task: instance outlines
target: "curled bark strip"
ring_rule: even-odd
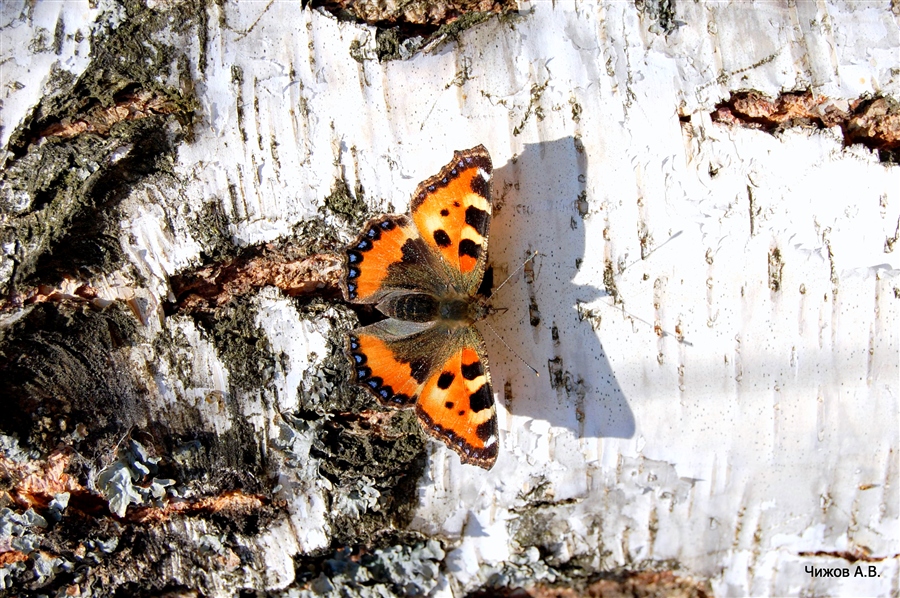
[[[226,304],[234,298],[247,294],[256,289],[271,285],[280,289],[290,296],[301,296],[316,293],[327,294],[336,292],[341,265],[339,256],[332,254],[314,254],[301,259],[286,256],[276,251],[269,251],[266,255],[236,258],[232,261],[209,265],[172,278],[171,283],[176,300],[173,311],[184,311],[189,312],[213,308]]]
[[[176,113],[181,110],[177,103],[166,97],[156,95],[144,89],[136,92],[123,95],[117,99],[116,103],[110,106],[96,106],[75,117],[66,118],[59,122],[50,125],[37,133],[38,138],[52,137],[69,138],[86,132],[90,132],[105,136],[109,134],[111,128],[117,123],[128,120],[137,120],[154,115],[163,115]]]
[[[217,496],[206,497],[195,501],[173,502],[163,507],[146,507],[138,508],[128,514],[127,519],[134,522],[144,524],[161,522],[180,515],[213,514],[219,513],[231,516],[245,516],[253,514],[263,508],[269,502],[263,496],[248,494],[237,490],[223,493]]]
[[[482,590],[469,595],[478,598],[489,596],[508,598],[577,598],[583,596],[593,597],[612,596],[678,596],[694,598],[706,598],[713,595],[709,582],[695,580],[688,577],[678,576],[671,571],[643,571],[641,572],[625,572],[617,574],[609,574],[603,578],[583,586],[568,587],[559,585],[550,586],[538,583],[526,589],[520,588],[493,588],[489,590]]]
[[[805,557],[819,557],[843,559],[850,563],[861,562],[880,562],[900,557],[900,554],[896,554],[883,556],[874,556],[869,553],[869,550],[864,547],[854,547],[850,550],[838,551],[810,551],[800,552],[799,555]]]
[[[15,503],[25,508],[45,508],[57,493],[68,492],[76,495],[90,492],[65,471],[71,460],[71,454],[65,451],[58,451],[48,456],[45,460],[26,461],[18,462],[0,455],[0,476],[13,483],[7,491]]]
[[[439,26],[452,22],[464,14],[473,12],[496,13],[517,9],[516,3],[510,0],[438,0],[403,2],[385,2],[374,0],[320,0],[311,4],[315,7],[321,7],[334,14],[349,14],[360,20],[370,24],[383,23],[402,23]]]
[[[754,90],[735,93],[726,101],[718,104],[711,118],[717,122],[774,132],[791,126],[840,127],[843,133],[845,144],[861,143],[872,149],[895,151],[900,149],[900,104],[891,98],[859,99],[848,102],[815,95],[810,92],[788,92],[772,100]]]

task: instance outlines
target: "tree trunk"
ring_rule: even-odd
[[[900,231],[898,16],[897,2],[532,2],[459,1],[429,3],[290,2],[2,3],[2,51],[0,390],[0,588],[10,595],[467,595],[527,591],[532,595],[896,595],[900,586],[900,493],[897,420],[900,410],[900,263],[894,250]],[[342,298],[340,250],[378,213],[407,213],[411,192],[459,151],[482,143],[495,164],[489,259],[497,292],[484,327],[500,426],[500,455],[491,471],[460,463],[457,454],[425,434],[413,411],[391,411],[356,386],[343,347],[345,333],[380,316]]]

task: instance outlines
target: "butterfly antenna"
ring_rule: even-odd
[[[661,244],[651,250],[650,252],[635,260],[623,268],[623,271],[631,267],[635,264],[643,260],[649,259],[651,255],[681,235],[684,231],[678,231],[670,236],[668,239]]]
[[[534,372],[537,377],[539,377],[539,372],[519,355],[516,351],[511,348],[506,342],[496,331],[489,323],[485,321],[485,324],[491,331],[506,347],[510,352],[514,355],[527,367]]]
[[[497,293],[500,289],[529,262],[538,254],[538,250],[534,250],[501,284],[495,288],[491,294],[492,296]]]
[[[684,233],[682,229],[673,234],[664,242],[653,249],[647,254],[625,266],[622,271],[629,269],[635,264],[639,262],[647,259],[654,253]],[[656,325],[632,313],[620,306],[603,301],[601,303],[611,308],[621,311],[623,314],[652,328],[657,329]],[[661,328],[657,332],[664,337],[673,337],[681,344],[689,346],[694,346],[680,334],[675,334]]]
[[[659,327],[655,324],[644,319],[625,309],[619,305],[611,304],[605,301],[600,301],[601,304],[614,310],[620,311],[624,315],[649,327],[657,331],[658,334],[663,337],[670,337],[675,338],[678,343],[688,346],[693,347],[693,344],[689,341],[680,333],[673,333],[663,328]]]

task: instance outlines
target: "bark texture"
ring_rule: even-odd
[[[900,26],[897,2],[522,2],[460,0],[448,2],[4,2],[0,8],[0,407],[0,593],[18,596],[435,595],[578,596],[896,595],[900,586],[900,476],[897,418],[900,414],[900,169],[898,165]],[[342,334],[380,316],[341,299],[339,250],[374,214],[406,212],[411,191],[460,149],[486,144],[495,164],[490,258],[495,281],[505,280],[535,250],[539,253],[496,294],[491,324],[506,344],[485,330],[501,429],[501,456],[491,472],[460,465],[456,454],[424,435],[413,413],[385,410],[352,385]],[[515,354],[540,371],[535,378]]]

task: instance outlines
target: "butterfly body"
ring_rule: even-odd
[[[490,182],[493,168],[486,148],[479,146],[459,153],[436,175],[419,184],[412,198],[409,215],[383,215],[368,221],[355,241],[344,250],[344,268],[340,286],[347,301],[374,305],[387,319],[348,333],[345,350],[353,366],[354,381],[374,395],[383,404],[398,408],[414,408],[424,429],[456,451],[463,462],[491,468],[498,454],[497,422],[483,338],[473,324],[491,312],[488,300],[477,294],[485,271],[491,208]]]
[[[469,326],[482,319],[487,315],[489,308],[486,301],[476,300],[467,295],[449,293],[442,297],[425,294],[415,294],[401,295],[378,304],[377,308],[385,315],[402,320],[416,322],[441,322],[448,327],[463,326]]]

